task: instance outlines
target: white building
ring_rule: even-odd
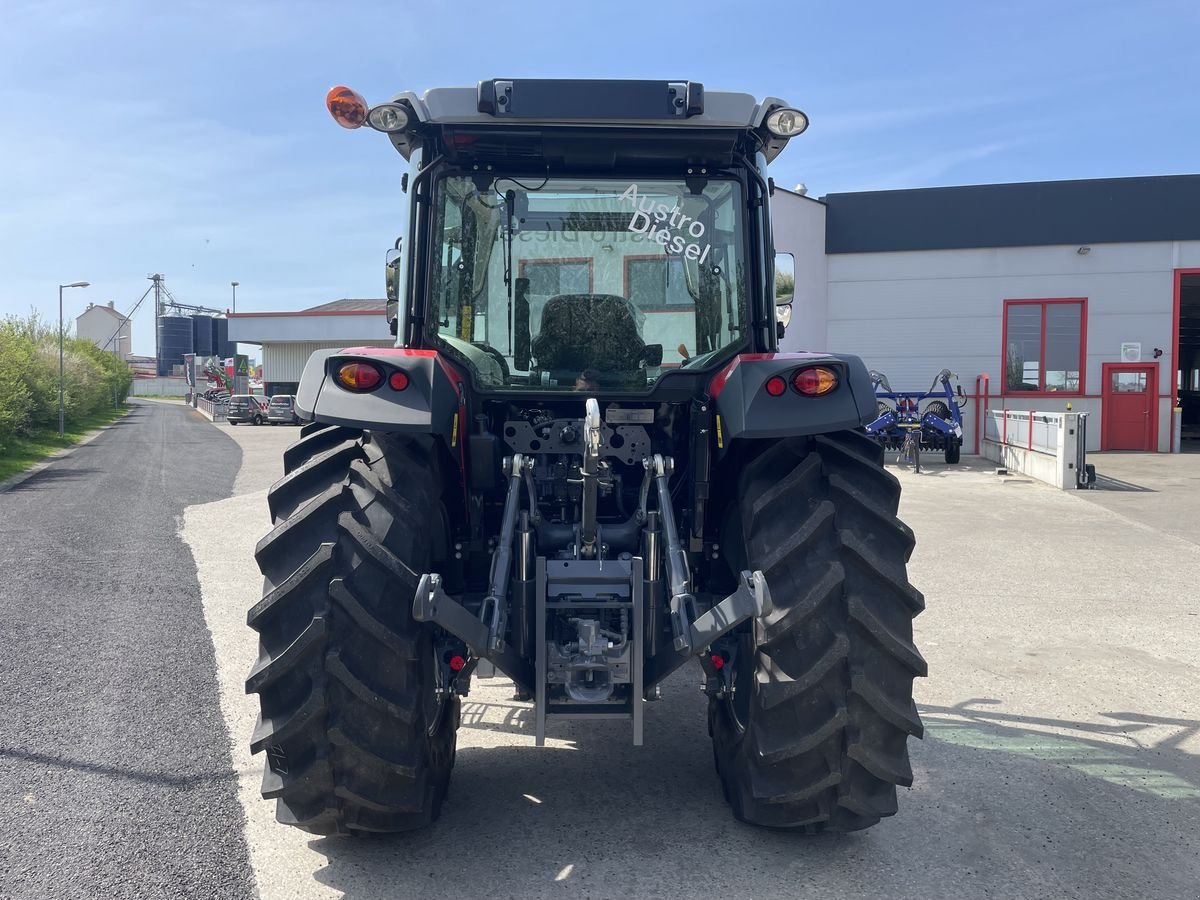
[[[964,411],[966,451],[978,449],[977,412],[982,408],[1089,412],[1088,449],[1172,450],[1172,409],[1182,403],[1185,450],[1193,433],[1200,438],[1200,176],[1158,177],[977,186],[829,195],[818,201],[777,189],[773,201],[777,250],[796,253],[797,296],[784,349],[821,349],[859,354],[869,367],[885,373],[896,390],[925,390],[943,366],[957,373],[970,401]]]
[[[290,312],[229,313],[229,341],[261,345],[262,351],[262,380],[265,395],[294,394],[307,359],[315,350],[359,346],[393,346],[395,341],[390,333],[383,299],[343,299],[305,310]]]
[[[123,359],[132,351],[130,320],[114,309],[114,302],[110,300],[106,305],[90,304],[76,319],[76,333],[79,337],[90,340],[99,347],[116,354]]]

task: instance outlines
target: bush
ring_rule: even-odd
[[[59,356],[57,328],[45,323],[34,313],[26,318],[8,317],[0,323],[0,447],[13,438],[29,435],[40,430],[58,429]],[[63,342],[63,402],[66,425],[74,425],[127,399],[133,376],[124,361],[98,348],[89,340],[70,337]]]

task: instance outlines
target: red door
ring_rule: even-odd
[[[1155,450],[1155,400],[1157,392],[1156,377],[1157,365],[1105,364],[1104,368],[1103,409],[1103,450]]]

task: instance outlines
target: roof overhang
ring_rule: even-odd
[[[363,340],[393,340],[384,310],[372,311],[319,310],[315,311],[234,313],[229,315],[229,340],[244,343],[356,341]]]

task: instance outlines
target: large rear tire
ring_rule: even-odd
[[[756,825],[809,830],[852,831],[868,827],[897,811],[896,787],[913,783],[906,742],[909,735],[922,736],[922,726],[912,695],[913,677],[926,675],[926,664],[912,642],[912,619],[924,606],[922,595],[907,581],[906,564],[914,544],[912,532],[896,518],[900,484],[882,466],[882,450],[863,433],[845,432],[784,440],[767,447],[744,466],[722,545],[730,550],[733,568],[762,569],[770,587],[775,609],[743,633],[731,663],[733,694],[710,699],[709,720],[718,772],[736,819]]]
[[[309,431],[285,453],[285,475],[269,492],[268,501],[275,527],[258,545],[255,554],[265,578],[263,598],[248,614],[248,623],[260,634],[260,655],[246,682],[246,691],[259,693],[262,711],[250,747],[267,755],[261,794],[277,800],[277,819],[316,834],[365,831],[392,832],[424,827],[437,819],[448,785],[459,718],[458,697],[438,693],[432,627],[412,619],[412,602],[419,574],[431,570],[437,530],[429,524],[441,521],[439,477],[432,441],[425,436],[401,437],[330,426]]]

